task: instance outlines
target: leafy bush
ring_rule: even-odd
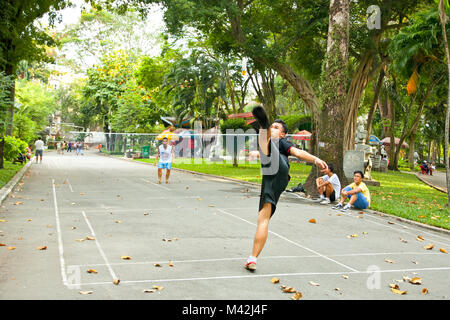
[[[232,130],[242,129],[245,131],[252,128],[253,127],[245,122],[247,121],[241,118],[236,118],[238,119],[228,119],[224,121],[223,122],[221,126],[221,131],[224,135],[225,134],[227,129],[234,129]]]
[[[289,133],[294,134],[298,131],[301,130],[306,130],[311,132],[312,128],[311,122],[311,118],[310,116],[302,115],[287,115],[283,116],[278,117],[285,122],[288,127]]]
[[[26,152],[27,143],[17,138],[10,136],[6,136],[5,138],[5,142],[3,152],[4,159],[8,161],[12,161],[18,157],[20,153],[25,154]]]

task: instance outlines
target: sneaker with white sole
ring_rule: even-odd
[[[351,208],[352,207],[347,205],[343,207],[340,211],[342,212],[346,212],[351,209]]]
[[[253,272],[254,271],[256,270],[256,262],[250,261],[251,262],[247,262],[244,266],[244,268],[248,270]]]
[[[330,204],[331,203],[330,199],[327,198],[323,199],[320,203],[320,204],[325,205],[326,204]]]
[[[338,203],[331,208],[337,210],[338,210],[344,207],[343,206],[341,203]]]

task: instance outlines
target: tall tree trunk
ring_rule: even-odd
[[[334,165],[335,172],[341,179],[343,184],[347,184],[343,169],[345,111],[345,107],[347,95],[346,89],[349,41],[349,26],[350,4],[350,0],[330,0],[330,6],[328,36],[326,57],[324,70],[321,76],[322,88],[322,96],[323,106],[320,113],[319,124],[320,131],[318,134],[320,143],[324,143],[324,149],[319,146],[317,155],[325,161]],[[306,189],[309,194],[316,194],[315,179],[319,174],[318,168],[313,168],[306,182]]]
[[[375,84],[374,91],[374,96],[368,116],[367,125],[367,132],[366,141],[369,141],[373,125],[373,119],[379,100],[382,85],[384,77],[385,74],[383,68],[380,72],[377,83]]]
[[[449,88],[448,89],[447,106],[445,124],[445,136],[444,153],[446,168],[446,174],[447,190],[448,198],[447,207],[450,206],[450,174],[449,151],[449,142],[450,110],[450,56],[447,38],[446,32],[446,28],[447,16],[445,12],[443,0],[440,0],[439,6],[441,25],[442,25],[443,37],[448,69],[448,84]]]
[[[409,166],[412,172],[414,170],[415,162],[414,156],[415,150],[416,133],[415,129],[410,136],[409,141],[409,152],[408,156]]]

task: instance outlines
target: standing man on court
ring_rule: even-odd
[[[256,232],[254,238],[252,252],[244,266],[248,271],[255,271],[257,259],[265,244],[268,234],[268,225],[271,218],[275,211],[279,198],[286,188],[290,180],[289,171],[290,167],[288,158],[290,155],[309,162],[316,164],[319,168],[324,170],[328,168],[326,163],[317,157],[297,148],[285,138],[288,131],[287,125],[281,120],[277,119],[271,124],[263,107],[257,105],[251,112],[260,125],[258,139],[261,163],[261,168],[263,177],[262,181]]]
[[[163,169],[166,169],[166,184],[170,183],[168,182],[169,179],[171,168],[172,161],[175,159],[174,150],[173,146],[169,145],[168,142],[168,138],[164,137],[162,141],[162,144],[158,147],[158,151],[155,160],[155,164],[154,162],[155,166],[159,158],[160,159],[158,163],[158,184],[161,184],[162,172]]]
[[[40,163],[42,163],[43,151],[44,147],[44,143],[41,138],[42,137],[38,137],[38,140],[36,140],[35,145],[35,149],[36,163],[38,163],[38,158],[40,158]]]

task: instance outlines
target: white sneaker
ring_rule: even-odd
[[[330,204],[331,202],[329,198],[324,198],[320,203],[320,204],[325,205],[326,204]]]
[[[338,210],[344,207],[343,206],[340,202],[338,203],[334,206],[333,205],[332,209]]]

